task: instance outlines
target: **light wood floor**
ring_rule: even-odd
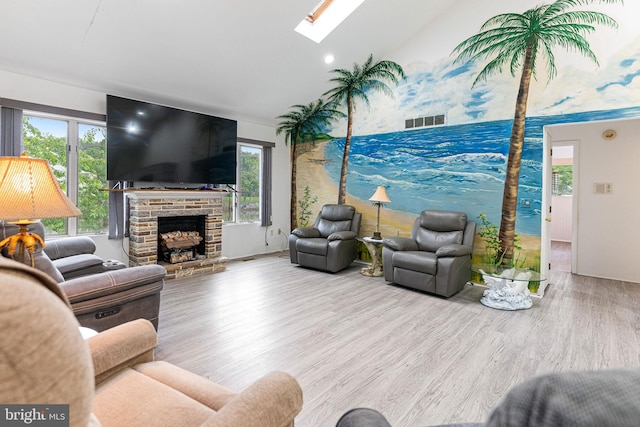
[[[304,392],[304,407],[296,422],[297,427],[334,426],[340,415],[353,407],[367,406],[382,411],[394,427],[416,426],[465,421],[484,421],[491,409],[513,385],[537,374],[558,371],[640,366],[640,284],[575,276],[569,272],[568,244],[554,244],[554,271],[543,299],[536,299],[531,310],[509,312],[490,309],[479,303],[483,288],[467,285],[458,295],[445,299],[389,285],[383,279],[360,276],[358,263],[335,275],[292,266],[284,253],[228,263],[227,271],[210,276],[201,276],[167,281],[162,295],[157,356],[238,391],[271,370],[285,370],[297,378]]]

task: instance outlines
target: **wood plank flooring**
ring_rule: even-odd
[[[572,275],[566,263],[568,244],[553,244],[554,271],[543,299],[535,299],[532,309],[512,312],[489,309],[479,303],[483,288],[469,285],[449,300],[390,285],[382,279],[359,275],[360,263],[334,275],[293,266],[285,253],[229,262],[226,272],[167,281],[162,296],[157,359],[169,361],[235,390],[241,390],[271,370],[284,370],[297,378],[304,392],[304,408],[296,420],[297,427],[333,426],[344,411],[359,406],[372,407],[384,413],[394,427],[424,426],[441,423],[485,421],[490,411],[512,386],[536,374],[560,371],[640,366],[640,284]]]

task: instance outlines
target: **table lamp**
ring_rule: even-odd
[[[50,166],[46,160],[31,158],[24,152],[20,157],[0,157],[0,220],[18,220],[9,223],[18,225],[20,229],[19,233],[0,241],[0,251],[8,246],[8,255],[12,257],[16,249],[20,250],[21,261],[24,261],[24,249],[29,252],[32,268],[34,265],[33,254],[39,242],[44,248],[44,242],[40,236],[27,232],[27,226],[43,218],[56,218],[77,216],[81,215],[81,211],[71,202],[62,190],[53,174]]]
[[[369,200],[374,202],[372,206],[377,206],[377,221],[376,230],[374,233],[372,238],[377,240],[381,240],[381,235],[379,230],[380,216],[380,207],[385,205],[383,204],[391,202],[387,194],[385,186],[378,186],[374,194]]]

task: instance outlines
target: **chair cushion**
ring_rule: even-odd
[[[203,377],[164,361],[155,361],[136,365],[134,369],[153,379],[185,394],[212,409],[218,411],[234,397],[236,393]]]
[[[98,266],[102,267],[103,259],[96,255],[92,254],[79,254],[81,255],[76,255],[53,260],[53,263],[60,272],[64,276],[71,272],[88,269],[94,266]]]
[[[352,220],[355,213],[355,207],[348,205],[327,204],[323,206],[320,215],[323,218],[332,221]]]
[[[178,426],[185,425],[185,420],[189,420],[189,425],[199,425],[215,414],[214,410],[171,387],[132,369],[126,369],[113,377],[97,386],[93,404],[94,413],[104,427],[114,426],[143,427],[151,427]]]
[[[328,248],[328,240],[324,238],[307,238],[305,239],[300,239],[296,241],[296,251],[304,253],[326,256]]]
[[[434,252],[439,248],[445,245],[452,244],[462,244],[463,238],[463,231],[435,231],[423,228],[419,228],[416,234],[416,239],[419,249],[423,251]]]
[[[462,231],[465,229],[467,221],[467,214],[461,212],[434,210],[425,210],[421,212],[420,219],[420,226],[434,231],[450,231],[455,230]]]
[[[434,253],[421,251],[399,251],[392,254],[392,264],[394,268],[401,268],[409,270],[416,271],[427,274],[435,275],[437,270],[437,259]]]
[[[351,230],[351,220],[332,221],[324,218],[319,218],[316,224],[316,227],[319,231],[321,236],[325,238],[332,234],[336,232],[343,231],[347,231]]]
[[[322,237],[326,237],[333,233],[341,231],[350,231],[352,227],[352,223],[355,212],[355,207],[348,205],[339,205],[329,204],[323,206],[321,211],[316,221],[315,226],[319,231]]]

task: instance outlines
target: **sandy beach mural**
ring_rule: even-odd
[[[485,63],[455,63],[454,57],[422,59],[415,47],[398,54],[408,58],[407,51],[419,56],[402,63],[407,78],[394,91],[394,99],[371,95],[371,110],[361,109],[354,120],[354,133],[350,151],[346,203],[352,204],[364,214],[361,235],[371,235],[375,229],[376,213],[368,199],[379,185],[385,185],[392,202],[382,209],[380,227],[383,236],[408,235],[414,219],[422,209],[459,209],[475,220],[483,212],[493,224],[500,224],[503,193],[519,76],[512,77],[508,70],[471,87]],[[580,10],[598,10],[618,21],[618,32],[595,25],[596,30],[586,35],[598,60],[598,67],[579,59],[580,55],[556,49],[557,76],[548,82],[545,69],[537,70],[542,78],[531,83],[519,176],[515,230],[530,268],[539,269],[542,186],[543,129],[545,125],[640,117],[640,93],[637,89],[640,73],[640,38],[632,17],[639,8],[635,4],[626,16],[624,11],[627,5],[584,2]],[[307,188],[316,201],[312,209],[316,212],[323,203],[336,203],[345,131],[342,123],[326,129],[335,139],[306,146],[298,158],[298,200]],[[442,115],[444,124],[405,129],[406,119]],[[483,248],[477,238],[474,257],[481,256]],[[453,38],[451,42],[451,51],[463,40]],[[487,21],[479,16],[476,27]]]

